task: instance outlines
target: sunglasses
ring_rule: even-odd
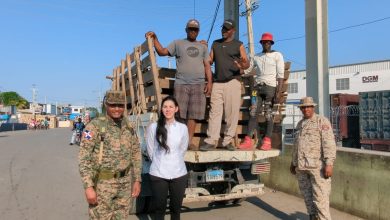
[[[111,108],[124,108],[125,107],[124,104],[108,104],[108,107]]]
[[[186,29],[190,32],[193,31],[195,32],[199,32],[199,28],[190,28],[192,27]]]
[[[264,40],[259,42],[262,44],[272,44],[272,41],[266,40]]]
[[[315,106],[301,106],[300,109],[313,108]]]

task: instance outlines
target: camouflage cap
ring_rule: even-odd
[[[125,104],[125,96],[124,92],[120,91],[119,91],[110,90],[106,92],[105,97],[105,103],[110,104]]]
[[[312,97],[303,97],[300,101],[300,105],[299,103],[298,107],[311,106],[317,106],[316,102],[315,104]]]

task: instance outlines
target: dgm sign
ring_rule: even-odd
[[[373,75],[375,76],[364,76],[362,77],[362,81],[363,83],[367,83],[378,82],[378,75]]]

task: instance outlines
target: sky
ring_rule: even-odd
[[[0,92],[15,91],[27,100],[32,102],[32,88],[36,87],[38,103],[44,103],[98,106],[99,100],[112,83],[104,77],[112,74],[113,68],[120,65],[120,61],[125,58],[126,53],[132,53],[135,46],[139,45],[145,40],[144,35],[147,31],[155,31],[161,43],[166,47],[172,40],[185,38],[185,23],[192,18],[200,20],[201,30],[197,39],[208,39],[218,0],[89,0],[0,0]],[[329,65],[331,66],[390,59],[390,0],[328,0],[328,23]],[[292,62],[292,70],[305,70],[305,0],[258,0],[258,7],[253,13],[253,26],[256,53],[262,48],[258,42],[263,32],[272,32],[275,42],[273,49],[282,52],[286,61]],[[209,42],[221,37],[220,28],[224,18],[223,11],[223,0],[221,3]],[[247,30],[245,17],[240,17],[239,39],[247,46]],[[168,67],[168,58],[158,58],[158,66]],[[240,4],[240,12],[244,12],[244,4]]]

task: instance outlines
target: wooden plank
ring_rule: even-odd
[[[140,57],[147,52],[149,52],[149,48],[148,43],[150,38],[151,42],[152,40],[149,36],[148,39],[144,41],[141,45],[142,46],[137,47],[139,48],[139,53]],[[153,51],[154,53],[154,50]]]
[[[131,70],[131,57],[127,52],[126,56],[127,72],[127,78],[129,86],[129,90],[131,102],[131,106],[134,107],[135,105],[135,98],[134,89],[133,78]]]
[[[163,68],[159,68],[159,78],[175,78],[176,76],[176,69]]]
[[[153,41],[149,36],[148,39],[148,45],[149,53],[151,64],[151,69],[153,73],[153,84],[157,93],[156,95],[156,99],[157,103],[158,111],[160,110],[161,100],[162,100],[160,90],[161,92],[158,81],[159,71],[157,67],[155,54],[154,51],[153,45]]]
[[[285,68],[283,69],[288,70],[291,68],[291,62],[285,62]]]
[[[153,108],[153,109],[157,109],[157,105],[156,101],[150,101],[152,102],[148,102],[146,105],[147,110],[148,109]]]
[[[145,97],[153,96],[157,96],[156,95],[155,87],[152,85],[148,86],[145,86],[144,89],[145,93]]]
[[[141,65],[142,63],[141,67],[143,72],[148,71],[152,68],[151,67],[152,63],[151,65],[150,55],[145,56],[142,60]]]
[[[146,83],[153,82],[154,78],[154,75],[152,71],[148,71],[146,73],[145,71],[142,75],[143,77],[143,81],[146,85]]]
[[[137,75],[138,83],[139,96],[140,94],[139,100],[141,101],[141,105],[143,113],[146,113],[147,109],[145,101],[144,86],[142,74],[141,68],[140,53],[140,49],[141,48],[137,47],[135,48],[134,49],[134,56],[136,64],[137,72],[136,70]]]
[[[287,69],[284,73],[284,80],[288,80],[290,73],[289,69],[288,71]]]
[[[128,115],[127,106],[127,102],[128,104],[127,100],[126,89],[125,72],[125,67],[126,63],[125,60],[121,60],[121,70],[120,68],[121,75],[122,91],[124,92],[125,96],[125,100],[126,106],[124,110],[124,115],[126,116]]]
[[[167,78],[159,78],[159,84],[161,89],[174,89],[174,84],[175,80]]]
[[[114,67],[112,74],[112,80],[111,78],[112,83],[111,81],[112,86],[111,84],[111,90],[116,90],[116,72]]]
[[[116,80],[116,90],[119,91],[120,91],[121,87],[120,89],[120,79],[121,81],[120,72],[120,66],[118,66],[118,68],[117,66],[115,70],[116,72],[116,77],[117,75]]]

